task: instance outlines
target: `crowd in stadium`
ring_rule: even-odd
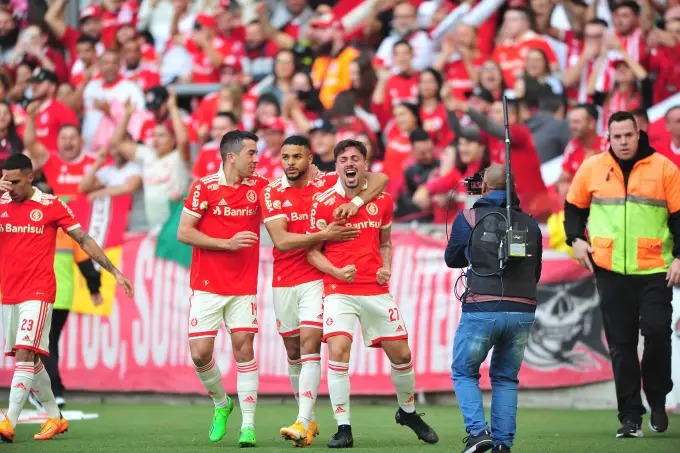
[[[67,25],[67,0],[3,0],[0,5],[0,162],[13,153],[27,152],[55,195],[70,197],[85,193],[91,200],[106,195],[133,194],[128,231],[146,231],[168,220],[169,201],[182,199],[191,181],[215,172],[220,164],[218,140],[231,129],[251,130],[260,136],[258,174],[270,179],[283,175],[279,148],[287,135],[309,135],[316,165],[322,171],[334,171],[333,145],[345,138],[357,138],[368,146],[373,169],[390,176],[388,190],[396,202],[395,220],[443,223],[470,202],[460,181],[494,162],[505,162],[502,96],[508,94],[513,166],[517,191],[525,211],[543,220],[560,209],[571,178],[584,158],[608,148],[604,132],[608,117],[620,109],[634,112],[643,131],[648,108],[680,92],[680,3],[676,1],[494,0],[383,0],[360,2],[304,0],[254,1],[202,0],[81,1],[77,26]],[[652,145],[680,165],[680,106],[674,105],[666,112],[666,135],[651,136]],[[546,187],[539,165],[563,154],[562,174],[556,184]],[[214,85],[205,96],[188,97],[174,91],[173,84]]]

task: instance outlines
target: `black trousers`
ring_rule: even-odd
[[[64,388],[59,371],[59,341],[70,312],[67,310],[53,310],[49,338],[49,357],[42,357],[45,368],[50,378],[52,391],[55,397],[63,397]]]
[[[649,404],[653,408],[664,408],[666,395],[674,388],[671,378],[672,298],[672,288],[668,288],[664,273],[639,276],[624,275],[596,268],[596,281],[601,303],[605,333],[611,358],[618,404],[619,420],[630,419],[639,423],[645,411],[641,398],[641,384]],[[639,331],[644,336],[644,350],[641,363],[638,354]]]

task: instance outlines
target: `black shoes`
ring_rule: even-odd
[[[353,438],[351,429],[351,425],[339,425],[337,433],[331,438],[327,444],[328,448],[353,448]]]
[[[634,420],[624,419],[622,426],[618,430],[616,434],[616,438],[639,438],[643,437],[643,432],[641,428],[641,424],[637,421]]]
[[[427,443],[434,444],[438,442],[438,437],[434,430],[421,418],[421,414],[417,414],[416,412],[410,413],[405,412],[401,407],[395,414],[395,419],[396,423],[408,427],[414,431],[419,439]]]
[[[475,436],[470,435],[463,439],[463,442],[466,444],[462,453],[475,453],[484,452],[493,449],[493,442],[488,432],[486,430]]]
[[[669,419],[664,408],[659,409],[652,409],[650,416],[649,425],[650,429],[658,433],[664,433],[668,428]]]
[[[510,453],[511,451],[512,450],[508,447],[504,445],[498,445],[493,447],[492,451],[497,452],[501,452]]]

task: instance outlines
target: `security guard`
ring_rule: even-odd
[[[452,268],[469,267],[467,274],[467,288],[462,297],[462,313],[454,342],[452,373],[453,384],[468,435],[464,452],[484,451],[488,450],[510,452],[516,430],[518,375],[534,317],[536,306],[536,288],[541,274],[542,236],[537,222],[519,209],[519,201],[513,193],[512,208],[513,230],[526,230],[526,258],[508,261],[502,270],[499,260],[499,247],[506,234],[506,171],[504,166],[495,164],[486,169],[482,186],[482,196],[471,209],[460,212],[454,221],[450,240],[445,253],[446,265]],[[479,370],[492,346],[494,350],[491,358],[490,377],[492,388],[491,429],[486,422],[479,385]]]
[[[601,303],[605,333],[611,357],[621,426],[617,431],[616,438],[642,437],[641,422],[645,411],[641,398],[641,383],[651,410],[649,427],[656,432],[664,432],[668,426],[668,418],[665,412],[665,397],[672,390],[671,369],[671,348],[672,286],[680,283],[680,171],[671,161],[651,148],[648,136],[639,130],[633,115],[627,112],[617,112],[608,120],[610,150],[586,159],[576,173],[565,202],[565,228],[568,244],[572,246],[575,258],[585,267],[594,272]],[[639,330],[644,335],[644,350],[641,367],[638,357]],[[588,239],[584,236],[588,221]]]

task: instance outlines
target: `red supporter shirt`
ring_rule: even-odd
[[[392,118],[392,108],[399,103],[406,102],[414,104],[418,104],[418,72],[409,76],[399,75],[394,75],[389,78],[386,84],[384,97],[382,105],[378,107],[381,124],[384,125]]]
[[[221,67],[216,68],[212,65],[211,60],[205,52],[190,38],[186,42],[185,47],[191,56],[193,64],[192,67],[192,82],[197,84],[206,83],[219,83],[220,79],[220,73]],[[215,50],[223,56],[226,62],[227,57],[232,56],[231,47],[228,42],[216,36],[211,44]]]
[[[647,69],[651,72],[658,74],[654,83],[653,96],[654,102],[657,103],[674,95],[680,91],[680,42],[674,48],[664,47],[658,47],[650,49]]]
[[[572,138],[565,148],[564,155],[564,159],[562,165],[562,170],[572,176],[574,175],[584,160],[591,155],[605,151],[608,146],[608,141],[603,137],[598,135],[595,140],[592,147],[588,149],[586,149],[582,141],[576,138]]]
[[[397,196],[403,185],[404,177],[404,170],[408,163],[412,158],[412,147],[408,135],[401,132],[397,126],[395,124],[386,132],[387,140],[383,162],[384,168],[384,173],[388,175],[390,179],[386,190],[394,197]]]
[[[340,268],[352,264],[356,266],[356,275],[353,283],[348,283],[328,275],[324,275],[324,287],[325,295],[334,294],[342,294],[358,296],[368,296],[385,294],[389,292],[389,284],[379,285],[376,279],[377,272],[382,266],[382,257],[380,253],[380,231],[391,226],[393,215],[393,201],[390,195],[384,192],[380,196],[360,208],[356,214],[345,222],[344,226],[352,226],[360,229],[360,235],[351,241],[337,242],[332,241],[324,243],[324,254],[334,266]],[[311,209],[309,231],[316,232],[321,230],[334,220],[333,213],[336,207],[352,200],[345,197],[345,191],[339,180],[332,188],[321,194],[313,204]]]
[[[259,158],[259,161],[257,165],[257,174],[269,180],[272,180],[280,177],[284,175],[280,154],[275,156],[271,150],[268,149],[263,151]]]
[[[80,193],[79,185],[84,175],[96,162],[96,157],[82,152],[80,157],[70,162],[64,161],[57,153],[52,153],[41,169],[48,183],[56,196],[63,197],[74,197]]]
[[[420,110],[420,116],[423,126],[423,130],[427,132],[437,148],[444,148],[450,144],[455,137],[453,132],[450,128],[448,122],[446,108],[440,101],[432,112],[428,112],[421,107]]]
[[[669,139],[657,146],[656,150],[661,154],[667,157],[672,161],[680,168],[680,146],[676,147],[673,143],[671,139]]]
[[[155,127],[160,124],[167,124],[172,131],[172,121],[169,116],[165,122],[159,123],[155,117],[151,116],[143,122],[140,128],[138,141],[142,141],[146,146],[153,147],[153,135]],[[198,142],[198,138],[197,133],[193,127],[191,117],[183,116],[182,119],[188,135],[189,141],[193,143]]]
[[[516,192],[521,202],[529,203],[535,196],[544,193],[546,189],[540,170],[540,161],[530,130],[524,124],[510,125],[511,149],[511,161],[514,177]],[[487,145],[492,163],[505,164],[505,144],[504,140],[482,132],[482,139]]]
[[[65,125],[74,125],[79,128],[80,123],[76,115],[72,110],[62,103],[54,99],[50,99],[43,103],[35,119],[35,131],[37,139],[48,151],[53,152],[57,150],[57,138],[61,127]]]
[[[443,73],[446,82],[451,89],[451,95],[460,100],[467,100],[466,93],[474,90],[475,83],[472,79],[462,58],[458,58],[450,61],[447,61],[443,69]],[[478,69],[481,67],[485,60],[484,56],[479,56],[473,60],[473,65]]]
[[[336,183],[338,178],[336,172],[321,176],[301,189],[291,187],[288,179],[284,176],[275,180],[265,188],[260,196],[260,202],[265,223],[281,218],[285,218],[287,222],[287,231],[291,233],[304,234],[309,230],[309,214],[313,198],[319,194],[329,189]],[[290,287],[322,279],[324,274],[307,262],[306,249],[300,249],[282,252],[274,247],[273,254],[274,259],[272,287]]]
[[[143,63],[133,70],[129,70],[123,69],[122,72],[125,78],[139,85],[143,92],[145,92],[150,88],[159,85],[161,85],[159,73],[152,65]]]
[[[119,9],[113,12],[103,9],[101,19],[102,25],[101,40],[108,49],[114,48],[116,31],[123,25],[130,24],[134,28],[136,28],[137,15],[139,7],[137,2],[133,1],[126,1]]]
[[[214,141],[210,142],[206,143],[200,151],[193,167],[191,175],[195,179],[199,179],[217,172],[223,163],[219,151],[219,144]]]
[[[550,64],[557,62],[557,58],[549,44],[545,39],[530,30],[526,35],[521,38],[515,43],[501,43],[495,49],[492,56],[495,61],[501,66],[506,86],[510,87],[514,86],[516,77],[524,70],[527,54],[530,49],[537,48],[543,51],[546,55]]]
[[[184,212],[200,219],[197,225],[198,231],[215,238],[230,239],[238,232],[247,231],[255,233],[259,236],[261,215],[259,208],[258,195],[269,182],[258,176],[245,179],[237,188],[226,186],[224,173],[221,169],[218,173],[203,178],[193,183],[184,204]],[[259,264],[259,241],[255,245],[234,251],[219,251],[193,248],[190,276],[190,287],[194,290],[206,291],[214,294],[231,296],[252,295],[257,294],[257,283]]]
[[[14,202],[6,192],[0,199],[0,287],[2,291],[2,304],[16,304],[32,300],[36,300],[53,303],[56,295],[56,280],[54,272],[54,264],[57,229],[60,228],[68,232],[80,227],[69,207],[54,196],[43,193],[35,188],[33,196],[24,202]]]

